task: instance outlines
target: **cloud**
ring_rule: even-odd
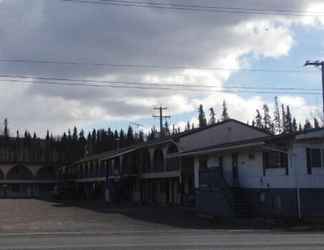
[[[198,14],[143,8],[121,8],[109,6],[96,6],[59,1],[40,1],[2,0],[0,12],[0,58],[22,59],[20,58],[102,63],[152,65],[189,65],[186,69],[176,68],[127,68],[60,65],[50,64],[0,64],[0,72],[10,74],[22,74],[83,79],[141,82],[156,84],[162,83],[166,86],[182,83],[204,85],[211,84],[219,89],[226,87],[226,81],[241,67],[250,63],[245,59],[245,55],[251,55],[276,59],[288,55],[294,44],[294,35],[291,29],[291,25],[314,25],[315,19],[310,20],[302,17],[284,17],[253,15]],[[5,85],[0,96],[0,114],[9,118],[15,128],[28,128],[43,131],[48,128],[58,132],[73,124],[84,126],[94,125],[99,121],[107,122],[118,119],[127,120],[151,116],[153,106],[161,104],[168,105],[174,114],[188,113],[194,111],[199,102],[207,107],[220,105],[221,100],[226,99],[233,117],[243,120],[251,120],[256,108],[265,100],[256,96],[242,97],[236,94],[223,94],[200,91],[188,91],[180,87],[176,90],[154,90],[103,88],[69,87]],[[266,9],[294,8],[300,11],[318,8],[319,1],[306,1],[295,0],[288,3],[281,1],[269,1],[264,3],[254,0],[247,1],[237,0],[235,6],[255,6]],[[201,70],[200,65],[208,67],[221,67],[234,69],[221,71]],[[213,0],[209,5],[215,5]]]

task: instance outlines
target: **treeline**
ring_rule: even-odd
[[[278,97],[275,97],[274,101],[274,105],[273,112],[270,112],[270,107],[266,104],[262,105],[262,110],[257,109],[255,117],[250,124],[249,122],[246,123],[252,126],[264,130],[267,132],[275,135],[285,133],[291,133],[308,129],[313,128],[317,128],[321,127],[320,122],[315,116],[312,120],[307,119],[302,123],[297,121],[295,117],[291,112],[289,105],[279,104]],[[207,119],[203,106],[204,105],[200,105],[198,109],[198,124],[199,128],[201,128],[226,120],[230,118],[229,112],[225,101],[223,101],[221,114],[219,118],[216,117],[216,113],[213,107],[209,109],[209,115]],[[195,129],[195,126],[188,121],[185,128],[186,131],[190,130]]]
[[[3,132],[0,138],[0,146],[2,151],[7,152],[5,155],[12,159],[32,160],[57,161],[69,163],[80,159],[85,156],[99,153],[133,145],[160,138],[160,133],[154,126],[146,136],[142,131],[138,133],[134,132],[133,127],[129,126],[127,130],[112,130],[111,128],[103,129],[94,129],[86,134],[83,129],[79,131],[76,127],[69,129],[60,136],[55,136],[47,130],[45,139],[40,139],[36,133],[31,133],[27,131],[21,136],[19,131],[16,132],[16,138],[10,134],[7,120],[5,118]],[[289,105],[279,104],[277,96],[275,98],[272,113],[267,104],[264,104],[261,110],[257,109],[255,117],[251,123],[247,122],[250,125],[268,132],[274,134],[290,133],[311,128],[318,128],[321,126],[319,121],[316,117],[311,121],[306,119],[303,123],[297,122],[295,117],[291,112]],[[186,131],[202,128],[230,119],[229,111],[224,100],[222,104],[222,109],[217,117],[215,109],[210,107],[207,118],[202,104],[198,109],[198,126],[188,121],[185,127]],[[163,127],[162,136],[171,136],[176,135],[182,132],[180,128],[174,125],[170,128],[167,120]]]
[[[80,159],[85,156],[99,153],[133,145],[144,142],[144,132],[135,133],[133,127],[129,126],[126,132],[122,129],[118,130],[106,129],[94,129],[86,135],[85,134],[84,130],[78,131],[76,127],[69,129],[60,136],[54,136],[48,129],[47,131],[45,139],[40,139],[34,131],[33,136],[27,129],[21,137],[19,131],[16,132],[16,138],[10,135],[8,125],[7,119],[5,119],[2,139],[0,142],[1,147],[6,148],[14,155],[23,155],[23,159],[29,159],[38,160],[42,159],[46,161],[57,161],[69,163]]]
[[[302,131],[306,129],[315,128],[319,128],[320,124],[319,120],[314,116],[312,123],[308,118],[302,123],[297,121],[295,117],[291,112],[289,105],[279,104],[278,98],[275,96],[274,103],[274,109],[271,115],[270,110],[267,104],[264,104],[261,111],[257,108],[255,119],[253,120],[251,125],[258,128],[263,129],[268,132],[272,134],[293,133],[293,132]]]

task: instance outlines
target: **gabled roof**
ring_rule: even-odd
[[[268,135],[272,135],[268,131],[255,127],[252,126],[238,120],[234,119],[231,118],[214,124],[208,125],[205,127],[192,129],[192,130],[182,132],[176,135],[174,135],[174,137],[179,138],[186,136],[203,131],[215,127],[231,122],[234,122],[244,126],[258,131],[264,133]]]

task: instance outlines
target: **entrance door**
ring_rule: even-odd
[[[235,153],[233,154],[232,155],[232,172],[233,182],[233,186],[238,186],[239,184],[239,180],[238,163],[238,155],[239,154]]]

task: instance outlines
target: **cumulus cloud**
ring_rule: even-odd
[[[138,82],[157,84],[162,83],[166,86],[172,86],[177,83],[212,85],[220,89],[226,87],[226,82],[236,70],[249,63],[243,57],[251,54],[257,57],[268,57],[276,59],[287,55],[294,44],[294,35],[291,30],[291,25],[313,25],[322,19],[299,17],[285,17],[254,15],[231,15],[204,13],[199,14],[143,8],[121,8],[110,6],[98,6],[59,1],[40,1],[2,0],[0,11],[0,58],[69,61],[122,64],[151,65],[189,65],[185,68],[123,68],[85,65],[81,66],[53,64],[0,64],[0,73],[100,80]],[[0,95],[0,114],[9,118],[15,128],[35,128],[40,131],[49,128],[58,132],[73,124],[84,126],[94,125],[97,121],[126,120],[150,116],[154,105],[167,104],[174,114],[193,112],[199,103],[203,103],[207,107],[220,105],[222,100],[226,99],[233,117],[243,120],[251,120],[257,107],[265,101],[258,96],[242,97],[237,94],[227,94],[223,95],[199,91],[187,91],[182,88],[169,90],[71,87],[60,87],[33,85],[21,86],[5,85]],[[231,6],[257,6],[261,9],[287,9],[291,8],[302,11],[323,8],[319,1],[269,1],[264,3],[254,0],[244,1],[231,1]],[[200,65],[207,67],[223,66],[234,70],[222,71],[201,70]],[[295,98],[285,100],[294,107]],[[206,1],[206,5],[215,5],[215,1]],[[227,1],[220,1],[220,5],[228,5]]]

